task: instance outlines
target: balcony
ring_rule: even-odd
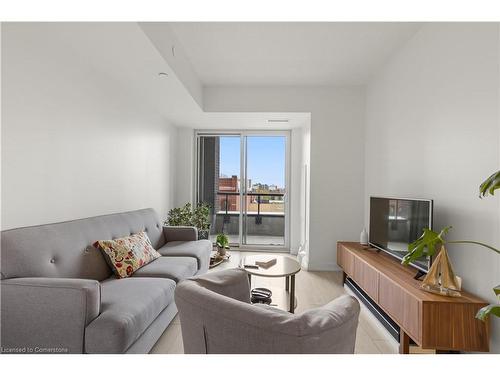
[[[263,193],[249,192],[244,195],[247,211],[243,216],[243,231],[242,242],[248,245],[279,246],[284,246],[285,217],[284,212],[284,193]],[[240,196],[240,192],[230,192],[220,191],[216,193],[217,197],[216,211],[211,233],[211,237],[215,240],[217,233],[224,233],[229,236],[230,243],[235,244],[239,243],[239,238]]]

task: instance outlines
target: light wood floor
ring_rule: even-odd
[[[296,276],[296,294],[298,302],[296,313],[312,308],[320,306],[347,292],[342,285],[342,272],[310,272],[302,270]],[[362,305],[357,333],[355,352],[365,354],[398,353],[398,344],[368,310]],[[181,327],[177,315],[151,351],[156,354],[183,354]],[[252,277],[252,287],[284,288],[284,278],[270,278]],[[230,261],[222,264],[211,271],[237,267],[242,256],[253,254],[249,252],[232,251]]]

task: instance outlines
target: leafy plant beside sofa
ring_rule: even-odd
[[[473,244],[485,247],[495,252],[500,255],[500,250],[481,242],[464,240],[446,241],[445,236],[452,227],[450,226],[444,228],[438,233],[427,228],[423,232],[422,236],[408,246],[408,252],[403,259],[401,263],[407,265],[423,256],[433,256],[436,252],[436,248],[442,245],[454,243],[459,244]],[[480,198],[487,196],[489,194],[494,195],[495,190],[500,189],[500,171],[497,171],[485,180],[480,186]],[[500,303],[495,303],[484,307],[477,312],[476,318],[484,321],[488,315],[493,315],[500,318]],[[492,289],[499,300],[500,298],[500,284]]]
[[[210,221],[209,217],[210,213],[210,205],[206,203],[202,202],[197,204],[194,208],[192,212],[192,225],[198,228],[199,238],[202,239],[208,239],[209,237]]]
[[[174,226],[191,226],[192,207],[191,203],[187,203],[182,207],[174,208],[169,211],[167,219],[164,223],[165,225]]]
[[[210,223],[209,215],[210,211],[210,206],[206,203],[200,202],[194,208],[191,203],[187,203],[182,207],[173,208],[168,213],[167,220],[165,220],[164,224],[170,226],[195,226],[198,230],[198,239],[208,239],[209,235]]]

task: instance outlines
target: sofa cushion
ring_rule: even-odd
[[[111,278],[101,282],[101,314],[89,324],[85,331],[85,352],[90,353],[124,353],[129,346],[133,344],[166,307],[173,302],[175,281],[164,278],[129,278],[121,279]]]
[[[197,260],[198,271],[205,272],[208,270],[210,255],[213,247],[211,242],[208,240],[199,240],[195,241],[174,241],[168,242],[162,247],[157,250],[163,256],[169,256],[192,257],[196,258]]]
[[[196,259],[192,257],[161,257],[136,271],[132,276],[135,277],[151,277],[168,278],[178,282],[195,275],[198,269]]]
[[[104,240],[96,241],[95,246],[99,248],[103,253],[107,262],[117,277],[122,278],[131,276],[135,271],[161,256],[153,247],[145,231],[139,233],[124,237],[112,240]]]

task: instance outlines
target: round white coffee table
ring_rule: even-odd
[[[251,276],[270,277],[285,277],[285,289],[289,296],[289,312],[294,313],[296,303],[295,294],[295,276],[301,269],[299,262],[292,258],[281,255],[270,255],[257,255],[245,256],[242,260],[240,267],[246,270],[249,278],[249,282],[251,282]],[[245,265],[255,265],[256,260],[257,261],[269,260],[269,258],[276,258],[276,263],[266,269],[265,267],[251,268],[245,267]]]

